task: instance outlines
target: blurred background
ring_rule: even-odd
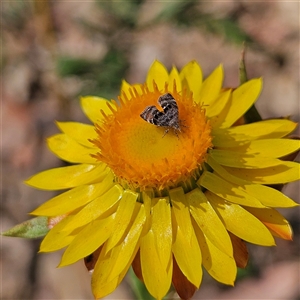
[[[24,185],[23,180],[40,171],[63,165],[47,148],[45,138],[58,132],[54,120],[88,122],[79,106],[79,95],[98,95],[109,99],[118,97],[122,77],[131,83],[143,82],[147,71],[154,59],[158,59],[170,69],[175,64],[179,69],[194,58],[201,64],[205,77],[222,62],[225,70],[225,86],[235,87],[239,84],[238,68],[243,41],[247,43],[246,64],[249,78],[264,77],[264,89],[257,103],[257,107],[263,118],[289,117],[295,121],[299,121],[299,1],[194,1],[190,0],[162,1],[141,0],[133,1],[1,1],[2,29],[1,102],[1,169],[2,173],[1,232],[29,218],[28,213],[41,203],[54,196],[51,192],[38,191]],[[4,237],[1,244],[1,289],[2,299],[93,299],[90,286],[90,276],[81,261],[69,267],[57,269],[61,253],[37,254],[40,240],[28,240]],[[300,299],[300,239],[299,208],[279,211],[290,221],[294,231],[294,242],[277,240],[277,247],[267,248],[249,245],[250,259],[248,268],[239,271],[235,288],[220,285],[205,273],[201,287],[193,299]],[[151,299],[137,282],[128,275],[119,288],[106,299]],[[299,203],[299,184],[294,183],[284,187],[284,193]],[[167,299],[179,299],[171,290]]]

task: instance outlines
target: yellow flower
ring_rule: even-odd
[[[191,61],[180,72],[174,67],[169,74],[161,62],[155,61],[151,67],[144,84],[131,85],[123,81],[119,101],[110,101],[97,97],[82,97],[81,104],[84,112],[94,125],[73,122],[57,123],[62,132],[48,139],[48,145],[55,155],[74,165],[44,171],[30,178],[27,183],[34,187],[47,190],[68,190],[48,201],[32,212],[33,215],[49,217],[52,228],[41,243],[41,252],[55,251],[67,246],[59,266],[69,265],[83,258],[89,270],[93,269],[92,280],[92,289],[96,298],[104,297],[113,291],[120,283],[131,265],[150,293],[157,299],[162,299],[173,284],[182,299],[189,299],[200,285],[202,277],[202,265],[213,278],[225,284],[234,285],[237,267],[245,267],[248,257],[244,241],[265,246],[275,246],[274,236],[290,240],[292,236],[291,226],[274,207],[294,207],[296,203],[269,185],[291,182],[299,179],[299,164],[279,159],[299,149],[299,141],[286,138],[296,127],[295,123],[286,119],[272,119],[249,124],[237,125],[243,116],[256,100],[261,92],[262,79],[253,79],[235,89],[222,89],[223,69],[220,65],[203,82],[201,69],[197,62]],[[164,93],[171,93],[178,105],[180,130],[153,125],[139,116],[147,106],[155,106],[162,111],[157,102],[158,98]]]

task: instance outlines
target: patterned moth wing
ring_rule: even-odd
[[[164,116],[162,120],[161,120],[163,124],[159,126],[162,126],[169,127],[175,129],[173,130],[181,131],[180,127],[179,116],[178,107],[176,101],[170,93],[168,93],[159,97],[158,101],[159,105],[163,108],[164,112]]]
[[[161,126],[160,123],[160,119],[163,117],[164,113],[160,111],[154,106],[147,106],[144,111],[140,114],[141,118],[142,118],[146,121],[152,124],[159,126]]]
[[[148,122],[157,126],[166,127],[165,135],[172,127],[177,136],[177,131],[181,132],[180,126],[178,108],[176,101],[171,94],[167,93],[159,97],[158,102],[162,108],[163,112],[159,111],[155,106],[150,106],[146,107],[144,111],[140,115],[144,120]]]

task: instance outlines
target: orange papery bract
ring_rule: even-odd
[[[237,267],[241,268],[245,268],[247,265],[249,257],[248,256],[248,252],[247,247],[245,242],[233,234],[229,232],[229,235],[232,243],[233,249],[233,255],[236,262]]]
[[[197,289],[191,282],[190,283],[184,274],[183,274],[176,261],[174,257],[173,260],[173,270],[172,281],[173,285],[181,299],[187,300],[192,298],[192,297]],[[202,266],[194,266],[199,268]]]

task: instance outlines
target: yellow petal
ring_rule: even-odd
[[[172,246],[172,250],[177,263],[179,267],[182,272],[190,282],[199,288],[202,278],[202,271],[201,264],[202,260],[201,253],[197,239],[192,224],[187,201],[186,201],[184,192],[182,188],[177,188],[169,191],[170,196],[172,203],[172,223],[174,235],[174,241]]]
[[[128,270],[129,266],[128,267],[124,269],[124,270],[119,276],[108,282],[109,281],[104,282],[103,285],[100,285],[96,277],[93,272],[92,281],[92,288],[93,294],[96,300],[97,299],[103,298],[105,297],[114,291],[119,285],[122,281],[126,274]]]
[[[185,197],[185,195],[184,191],[182,187],[180,187],[173,189],[169,190],[169,195],[171,199],[172,207],[177,226],[176,230],[181,230],[179,231],[184,232],[187,243],[190,245],[192,240],[194,237],[193,232],[194,230],[191,223],[190,212],[189,213],[188,203]]]
[[[101,220],[96,220],[85,226],[83,230],[78,234],[76,236],[72,241],[64,253],[62,257],[61,261],[59,265],[60,267],[68,265],[73,263],[89,255],[98,249],[109,237],[113,232],[111,224],[114,220],[112,216]]]
[[[79,185],[89,184],[99,182],[104,179],[109,171],[104,163],[98,163],[97,165],[83,164],[71,166],[56,168],[43,171],[29,178],[25,183],[33,187],[45,190],[55,190],[66,189],[78,186]]]
[[[112,293],[119,285],[120,283],[118,276],[111,281],[99,286],[97,281],[96,280],[92,280],[92,289],[95,299],[101,299]],[[94,273],[92,278],[95,278]]]
[[[253,154],[251,155],[243,153],[233,151],[213,149],[208,153],[212,158],[220,164],[225,166],[238,168],[257,169],[265,168],[273,166],[281,165],[281,160],[274,158],[270,157],[266,157]]]
[[[182,90],[181,81],[179,77],[179,75],[178,71],[174,66],[171,71],[169,77],[168,90],[171,94],[174,90],[175,89],[176,91],[180,91]]]
[[[147,189],[141,193],[141,198],[143,203],[145,207],[145,211],[147,219],[151,218],[150,217],[151,211],[152,200],[154,197],[154,191],[151,189]]]
[[[57,125],[61,131],[69,136],[74,140],[80,144],[87,147],[92,148],[96,147],[88,140],[91,139],[96,139],[97,137],[96,130],[95,132],[95,127],[91,125],[79,123],[77,122],[56,122]]]
[[[107,115],[113,114],[112,113],[112,109],[108,106],[115,107],[114,103],[111,102],[103,98],[98,97],[94,96],[87,96],[85,97],[81,97],[81,105],[83,110],[86,115],[93,123],[97,123],[103,121],[104,121],[104,117],[102,113],[100,112],[102,111]]]
[[[180,77],[181,81],[182,82],[186,81],[188,85],[190,91],[192,91],[194,99],[199,99],[200,95],[200,92],[202,84],[202,71],[200,65],[194,60],[186,64],[182,69],[180,73]]]
[[[112,188],[102,195],[89,203],[82,208],[66,226],[64,230],[69,230],[77,228],[87,224],[93,221],[101,216],[106,217],[114,212],[117,208],[110,210],[118,202],[122,195],[123,189],[119,185],[115,184]]]
[[[170,262],[172,242],[172,230],[171,215],[171,211],[169,202],[167,198],[156,198],[152,200],[153,205],[151,213],[152,217],[150,230],[152,231],[155,239],[156,250],[158,254],[162,268],[166,271],[170,266]]]
[[[200,229],[197,224],[194,223],[194,228],[201,250],[203,259],[202,260],[203,265],[209,274],[216,280],[225,284],[233,285],[236,277],[237,269],[235,261],[233,258],[222,251],[218,248],[207,238],[205,236]]]
[[[138,194],[130,190],[125,190],[123,193],[122,197],[120,200],[116,214],[115,220],[113,226],[113,231],[114,233],[108,241],[106,245],[106,251],[109,251],[111,249],[119,242],[128,226],[132,216],[138,195]]]
[[[241,186],[238,188],[244,190],[247,194],[252,196],[261,202],[264,206],[277,207],[293,207],[299,205],[288,197],[279,191],[270,187],[252,183],[254,182],[247,181],[233,175],[226,171],[226,169],[213,160],[211,156],[207,158],[207,162],[212,168],[215,171],[224,179],[235,184]]]
[[[124,80],[122,80],[121,91],[122,100],[129,100],[131,99],[133,95],[132,93],[135,91],[136,91],[138,95],[143,95],[142,84],[135,84],[131,85]]]
[[[300,141],[291,139],[266,139],[262,140],[258,140],[252,141],[248,143],[243,146],[236,145],[236,146],[229,148],[225,148],[232,152],[238,152],[245,153],[249,155],[254,155],[267,157],[274,158],[282,157],[294,152],[300,149]]]
[[[264,207],[258,199],[249,194],[240,186],[229,182],[225,180],[213,173],[205,171],[201,176],[197,183],[199,185],[203,187],[222,198],[228,201],[239,204],[247,206],[256,207]]]
[[[109,190],[115,184],[113,181],[114,177],[111,171],[104,179],[101,183],[88,185],[79,186],[64,193],[60,194],[44,203],[33,211],[31,214],[33,215],[48,216],[53,216],[62,215],[74,210],[80,207],[85,205]]]
[[[254,183],[265,184],[278,184],[291,182],[299,180],[300,174],[300,167],[299,163],[285,161],[281,161],[283,162],[279,165],[267,168],[259,169],[252,169],[234,168],[224,167],[226,171],[235,176],[240,178]]]
[[[68,216],[63,219],[50,230],[41,243],[40,248],[40,252],[49,252],[56,251],[65,247],[71,243],[78,233],[79,232],[75,232],[71,234],[71,231],[68,231],[64,230],[65,226],[71,221],[74,216]]]
[[[230,128],[222,128],[212,129],[213,143],[215,147],[229,147],[232,145],[232,141],[239,141],[237,142],[245,141],[247,142],[251,140],[262,139],[266,139],[281,138],[287,135],[296,129],[297,123],[291,121],[286,119],[275,119],[273,120],[266,120],[249,124],[237,126]]]
[[[248,242],[265,246],[271,246],[275,245],[274,239],[269,231],[264,224],[260,222],[257,218],[240,206],[232,203],[226,202],[221,198],[207,190],[206,195],[216,211],[218,212],[224,223],[228,231],[232,232],[235,235]]]
[[[47,139],[47,143],[50,150],[57,156],[63,160],[74,163],[88,163],[93,164],[97,162],[95,158],[91,157],[91,154],[96,154],[100,150],[96,148],[89,148],[78,143],[66,134],[57,134]]]
[[[155,60],[151,66],[148,72],[146,80],[146,83],[150,91],[154,91],[153,84],[155,82],[157,84],[158,88],[161,92],[164,91],[165,85],[169,80],[169,75],[167,70],[163,64],[156,60]]]
[[[137,252],[138,248],[138,242],[146,219],[145,214],[144,207],[139,203],[135,203],[138,208],[136,211],[137,212],[134,216],[132,225],[130,229],[127,233],[122,242],[115,247],[111,251],[105,252],[105,243],[97,262],[95,266],[92,278],[92,286],[93,292],[96,297],[102,297],[107,294],[107,289],[111,291],[108,287],[110,282],[114,282],[113,286],[116,287],[124,276],[131,264]]]
[[[200,228],[206,237],[219,249],[223,252],[232,257],[233,253],[232,245],[228,233],[219,217],[209,202],[206,197],[200,189],[195,189],[187,194],[186,195],[189,205],[190,212],[197,224]]]
[[[172,262],[170,258],[169,263],[170,266],[166,273],[161,267],[158,254],[154,250],[155,245],[151,245],[154,243],[154,239],[153,233],[149,233],[142,239],[141,248],[141,252],[142,260],[141,258],[143,276],[144,282],[147,289],[150,294],[156,299],[162,299],[167,293],[170,288],[171,284],[171,280],[172,274],[171,272],[172,268]]]
[[[209,105],[214,102],[219,95],[220,91],[222,87],[224,74],[223,67],[222,65],[219,65],[204,81],[201,88],[200,95],[198,99],[195,99],[195,102],[205,105]]]
[[[138,95],[143,95],[144,91],[143,86],[143,84],[132,84],[132,87],[134,90]]]
[[[254,79],[248,81],[233,91],[231,101],[231,106],[221,127],[224,128],[232,126],[238,119],[244,115],[247,111],[254,103],[257,99],[262,89],[262,78]]]
[[[288,240],[292,240],[292,237],[293,233],[290,225],[286,219],[277,211],[275,209],[269,208],[262,209],[252,208],[246,208],[247,212],[248,211],[255,216],[261,221],[270,229],[274,232],[281,238]]]
[[[129,100],[131,97],[130,91],[132,88],[132,87],[127,81],[123,79],[121,84],[121,88],[120,95],[122,95],[124,93]]]
[[[229,100],[231,96],[232,90],[230,89],[226,89],[228,90],[221,91],[216,100],[212,102],[209,106],[205,107],[207,117],[211,119],[211,118],[215,118],[214,120],[210,120],[213,128],[220,125],[216,124],[222,122],[220,121],[224,119],[220,116],[223,112],[224,113],[226,114],[229,108],[228,104],[230,104]],[[228,109],[225,108],[228,106]]]
[[[141,238],[140,253],[141,266],[144,282],[150,294],[157,299],[162,299],[168,291],[171,285],[172,273],[171,236],[172,237],[171,225],[170,206],[166,198],[154,199],[153,214],[152,213],[153,218],[150,230],[148,231],[146,235]],[[168,228],[162,228],[160,220],[167,224]],[[158,217],[166,217],[167,221],[162,219]],[[159,233],[159,237],[155,235]],[[160,251],[164,251],[161,255]]]
[[[123,270],[128,269],[132,262],[139,248],[139,243],[142,231],[143,231],[146,220],[145,207],[140,203],[136,202],[135,207],[135,211],[131,220],[130,226],[128,228],[127,233],[124,237],[123,241],[116,246],[112,249],[111,260],[111,265],[113,266],[108,274],[108,281],[112,280],[117,276],[123,272]]]
[[[243,188],[247,194],[252,196],[259,200],[264,206],[273,207],[279,207],[283,208],[294,207],[298,205],[298,204],[288,197],[281,192],[277,190],[267,186],[254,184],[250,184],[243,186]]]

